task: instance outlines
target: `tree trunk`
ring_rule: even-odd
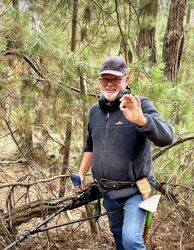
[[[163,59],[165,63],[165,66],[164,73],[168,80],[175,80],[177,77],[178,72],[180,64],[182,53],[184,41],[184,34],[183,23],[185,12],[186,4],[187,0],[181,0],[179,1],[175,0],[171,0],[167,25],[166,31],[164,36],[163,53]]]
[[[85,81],[83,74],[80,69],[80,88],[81,94],[80,92],[81,96],[82,107],[83,127],[83,139],[84,137],[83,143],[85,144],[86,133],[87,123],[87,108],[86,104],[87,96],[87,91]]]
[[[67,117],[66,130],[66,136],[63,149],[62,148],[63,156],[63,165],[62,169],[61,174],[64,175],[67,173],[67,168],[69,164],[70,149],[72,130],[72,117],[71,115]],[[76,39],[77,31],[77,25],[78,7],[78,0],[74,0],[73,5],[73,9],[72,28],[71,47],[71,51],[74,52],[76,48],[76,43],[77,43]],[[66,177],[62,178],[60,182],[60,186],[59,197],[63,197],[65,195],[65,191]],[[70,98],[71,100],[71,97]]]
[[[76,39],[77,31],[77,25],[78,9],[78,0],[74,0],[73,3],[73,12],[72,27],[72,32],[71,47],[71,51],[75,51],[76,47],[76,43],[77,43]]]
[[[69,164],[70,148],[71,141],[72,129],[72,117],[68,117],[67,119],[66,128],[66,134],[65,139],[64,146],[62,150],[63,154],[63,164],[62,168],[61,175],[65,175],[67,172],[67,168]],[[66,177],[62,177],[60,181],[60,186],[59,197],[63,197],[65,195],[65,191]]]
[[[149,61],[153,64],[157,63],[156,62],[156,54],[155,37],[155,27],[152,27],[151,26],[147,27],[141,28],[137,38],[137,43],[136,47],[138,55],[140,55],[143,48],[147,47],[148,48],[149,48],[151,53]]]
[[[156,55],[155,34],[155,28],[157,20],[157,17],[159,5],[159,1],[157,0],[150,0],[148,1],[138,1],[139,9],[139,27],[140,25],[138,36],[137,35],[136,51],[139,56],[142,56],[143,49],[145,48],[149,49],[150,53],[149,61],[151,65],[156,63],[157,59],[156,60]]]

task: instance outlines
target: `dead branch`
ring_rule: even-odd
[[[189,136],[191,137],[181,138],[179,139],[170,145],[161,149],[157,152],[154,154],[153,155],[152,159],[154,160],[161,156],[162,155],[170,149],[174,147],[187,141],[194,140],[194,136]]]
[[[192,190],[190,191],[194,192],[194,189],[192,187],[175,184],[171,184],[163,182],[162,183],[158,182],[157,181],[155,188],[155,190],[159,191],[161,194],[165,195],[165,196],[170,203],[174,203],[173,204],[176,210],[181,211],[181,214],[183,214],[183,212],[190,216],[194,216],[194,211],[193,211],[185,205],[182,205],[180,202],[180,198],[179,193],[170,192],[168,191],[168,187],[169,185],[173,187],[177,187],[178,186],[186,188],[188,190]]]
[[[45,179],[40,179],[40,180],[29,183],[19,182],[15,182],[5,183],[0,185],[0,189],[8,187],[20,186],[23,187],[30,187],[37,184],[51,182],[56,179],[61,178],[67,177],[66,178],[70,177],[70,175],[66,174],[68,175],[58,175],[51,178]]]
[[[166,189],[165,184],[168,184],[163,182],[162,183],[160,182],[156,182],[155,190],[159,191],[160,193],[166,196],[169,201],[172,201],[173,200],[178,203],[179,202],[177,198],[178,195],[171,192],[167,191],[167,187]],[[171,197],[170,199],[168,198]]]

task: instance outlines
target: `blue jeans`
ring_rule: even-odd
[[[103,206],[104,206],[106,210],[110,213],[108,216],[110,229],[113,234],[116,246],[116,250],[147,250],[143,239],[143,235],[146,218],[147,212],[139,207],[139,205],[143,200],[141,194],[137,194],[125,199],[114,200],[110,198],[107,194],[104,194]],[[119,210],[116,214],[113,211]]]

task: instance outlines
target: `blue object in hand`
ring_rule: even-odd
[[[81,180],[79,175],[74,173],[71,173],[70,176],[72,182],[75,187],[79,187],[81,184]]]

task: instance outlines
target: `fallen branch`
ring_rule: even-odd
[[[70,200],[71,201],[78,198],[76,197],[78,196],[72,196],[68,197],[42,201],[35,201],[25,205],[20,206],[14,209],[12,209],[8,212],[3,212],[3,217],[7,225],[8,224],[9,225],[11,218],[12,226],[13,228],[18,226],[22,224],[22,223],[26,223],[33,218],[42,216],[42,210],[43,208],[46,212],[48,216],[49,215],[55,212],[56,212],[56,210],[66,206]],[[89,187],[86,192],[89,192],[87,197],[76,202],[74,203],[73,204],[70,208],[70,210],[87,204],[93,201],[98,199],[100,196],[99,190],[95,184]]]

